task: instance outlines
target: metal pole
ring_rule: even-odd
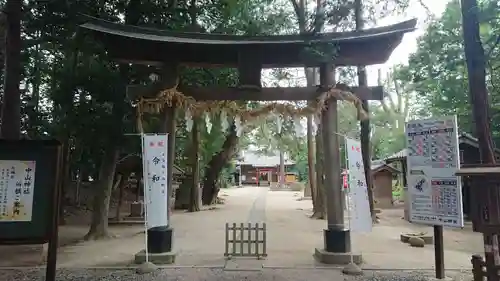
[[[443,230],[443,226],[438,225],[434,225],[433,227],[434,233],[434,244],[435,266],[435,277],[438,279],[444,279],[445,277],[444,255],[444,251]]]
[[[147,184],[148,186],[147,174],[148,170],[146,166],[145,153],[144,136],[146,136],[142,133],[140,134],[141,140],[142,157],[143,171],[143,198],[144,218],[145,240],[145,262],[147,263],[149,262],[148,251],[148,225],[147,218],[148,218],[147,214],[148,194],[147,189],[148,191]]]
[[[345,205],[348,215],[348,222],[349,224],[348,229],[351,230],[351,220],[352,216],[350,203],[349,200],[351,193],[350,183],[349,178],[349,170],[350,164],[347,152],[348,151],[347,142],[347,137],[343,136],[344,142],[344,149],[345,171],[347,179],[347,189],[344,188],[343,183],[341,187],[344,192],[343,193],[344,195]],[[350,256],[350,263],[352,264],[354,263],[352,249],[352,241],[350,241],[351,245],[349,248],[352,250],[349,252]]]

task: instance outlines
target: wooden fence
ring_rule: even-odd
[[[493,281],[499,281],[500,279],[500,266],[492,265],[489,267],[493,266],[493,268],[489,268],[484,259],[481,255],[473,255],[471,260],[472,264],[472,268],[473,278],[474,281],[486,281],[484,280]]]
[[[224,255],[227,259],[231,259],[233,257],[256,257],[257,259],[261,259],[267,257],[266,246],[266,223],[257,223],[253,224],[251,223],[226,223],[225,228],[225,251]]]

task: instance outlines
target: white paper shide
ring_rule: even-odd
[[[349,220],[350,230],[354,232],[370,232],[372,229],[372,222],[369,204],[368,193],[363,162],[362,160],[361,147],[361,142],[347,138],[345,142],[348,166],[348,192],[347,201],[349,216]]]
[[[464,227],[461,182],[455,174],[460,167],[460,161],[458,151],[458,132],[456,116],[410,121],[406,125],[407,151],[408,189],[410,204],[409,214],[411,222],[432,225],[438,225],[456,227]]]
[[[168,136],[164,134],[160,135],[143,135],[143,140],[144,174],[146,179],[145,186],[146,215],[147,227],[149,228],[168,225],[168,202],[169,204],[167,185],[167,144]]]
[[[33,201],[35,182],[35,161],[0,160],[0,222],[28,222],[32,220],[32,215]]]

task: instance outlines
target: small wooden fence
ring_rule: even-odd
[[[266,223],[257,223],[253,224],[251,223],[226,223],[225,228],[225,251],[224,255],[227,259],[231,259],[233,257],[256,257],[257,259],[261,259],[267,257],[266,246]]]
[[[496,266],[493,270],[492,276],[488,276],[488,272],[486,263],[482,256],[480,255],[473,255],[471,260],[472,264],[472,268],[473,278],[474,281],[482,281],[486,280],[491,281],[496,281],[500,280],[500,274],[499,276],[500,266]]]

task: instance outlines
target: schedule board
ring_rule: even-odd
[[[455,174],[460,167],[458,140],[457,116],[408,121],[406,125],[407,153],[407,170],[408,190],[410,203],[409,218],[411,222],[430,225],[438,225],[454,227],[463,227],[463,211],[461,181]]]

